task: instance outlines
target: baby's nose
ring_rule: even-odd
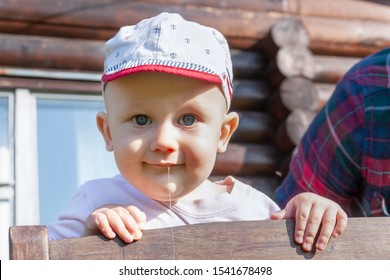
[[[171,153],[177,150],[178,145],[176,137],[177,133],[176,130],[173,125],[163,125],[156,129],[156,134],[155,132],[154,138],[151,144],[151,149],[154,151],[168,152]]]

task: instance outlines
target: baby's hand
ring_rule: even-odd
[[[306,251],[311,251],[317,233],[321,227],[321,230],[316,245],[317,250],[324,250],[331,236],[336,237],[344,232],[346,227],[348,218],[347,215],[337,203],[313,193],[306,192],[297,195],[288,202],[285,208],[279,212],[271,214],[270,219],[273,220],[288,219],[295,218],[295,231],[294,236],[295,242],[302,245],[302,249]]]
[[[100,230],[103,234],[103,235],[109,239],[113,239],[117,234],[124,242],[130,243],[141,238],[142,234],[141,230],[143,230],[146,222],[146,216],[144,212],[140,211],[137,207],[133,206],[105,205],[102,207],[97,209],[89,215],[86,221],[86,227],[91,230]]]

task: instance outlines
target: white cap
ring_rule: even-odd
[[[105,50],[104,72],[102,78],[103,83],[109,82],[126,75],[139,72],[161,72],[189,77],[203,80],[221,85],[228,107],[230,106],[233,91],[232,82],[233,77],[232,66],[229,48],[225,37],[216,29],[204,26],[194,22],[184,20],[179,14],[169,13],[162,13],[154,17],[143,20],[135,25],[122,27],[117,34],[106,43]]]

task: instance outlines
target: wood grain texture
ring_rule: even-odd
[[[354,56],[365,56],[389,45],[390,6],[385,4],[351,0],[329,1],[303,0],[291,0],[228,1],[217,0],[209,1],[183,1],[175,0],[167,1],[159,0],[112,2],[101,0],[97,1],[87,0],[83,1],[71,0],[53,3],[47,0],[9,0],[0,2],[0,33],[38,35],[54,37],[79,38],[97,40],[106,40],[114,35],[120,26],[134,24],[139,21],[165,11],[181,13],[185,18],[219,29],[236,48],[256,48],[256,41],[265,38],[273,24],[281,17],[299,18],[307,29],[307,33],[310,40],[310,49],[315,53]]]
[[[306,47],[297,45],[293,45],[289,46],[286,46],[279,49],[275,57],[268,65],[265,73],[265,77],[270,86],[274,89],[278,88],[282,82],[286,79],[294,77],[300,77],[309,79],[313,79],[315,75],[315,68],[313,55],[311,51]]]
[[[332,238],[326,249],[322,252],[314,250],[310,252],[304,252],[293,240],[294,220],[274,221],[257,221],[223,222],[192,225],[144,231],[143,238],[139,241],[128,244],[123,243],[120,239],[108,240],[100,235],[49,242],[50,259],[65,259],[69,260],[92,259],[189,259],[270,259],[282,260],[329,259],[339,259],[343,260],[356,259],[390,259],[390,219],[386,217],[378,218],[350,218],[345,233],[337,238]],[[35,251],[30,246],[28,255],[33,256]],[[23,257],[27,254],[15,254],[16,257]],[[26,227],[23,232],[31,238],[32,234],[26,234]],[[37,253],[38,258],[42,255]]]
[[[16,259],[30,260],[37,259],[43,259],[41,260],[49,259],[49,255],[48,232],[47,227],[43,226],[21,226],[17,227],[11,227],[9,231],[9,238],[10,258],[11,260]]]
[[[118,257],[128,259],[299,259],[390,259],[390,237],[388,233],[390,226],[390,218],[351,218],[345,233],[336,239],[332,239],[326,250],[322,252],[304,252],[293,240],[293,232],[294,224],[292,220],[282,221],[265,221],[231,222],[192,225],[173,228],[175,248],[173,245],[171,228],[145,231],[142,240],[127,245],[117,239],[113,241],[107,241],[101,237],[96,236],[81,238],[89,245],[84,253],[80,248],[81,240],[69,240],[51,242],[51,248],[55,248],[57,252],[67,248],[68,252],[74,247],[78,253],[66,254],[67,259],[79,259],[85,256],[105,259],[104,254],[90,252],[96,248],[103,247],[110,257]],[[51,250],[51,258],[55,258],[54,252]]]
[[[230,143],[227,148],[226,152],[217,154],[216,163],[211,175],[216,175],[251,176],[261,176],[273,174],[277,168],[280,158],[278,151],[271,145],[263,144],[265,145],[246,143]]]
[[[20,35],[1,34],[0,47],[0,56],[1,66],[8,66],[15,67],[76,70],[91,71],[102,71],[104,59],[104,41],[79,39],[57,38],[40,36]],[[232,49],[231,54],[234,76],[236,78],[259,78],[266,66],[264,58],[259,52],[238,50],[239,49]]]

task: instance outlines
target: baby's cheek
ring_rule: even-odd
[[[198,147],[197,148],[194,155],[194,163],[200,167],[203,168],[207,168],[212,169],[215,163],[216,157],[217,151],[216,153],[216,148],[215,146],[207,145],[203,145]]]
[[[140,139],[135,140],[131,141],[128,145],[128,150],[133,152],[137,152],[141,150],[143,141]]]

